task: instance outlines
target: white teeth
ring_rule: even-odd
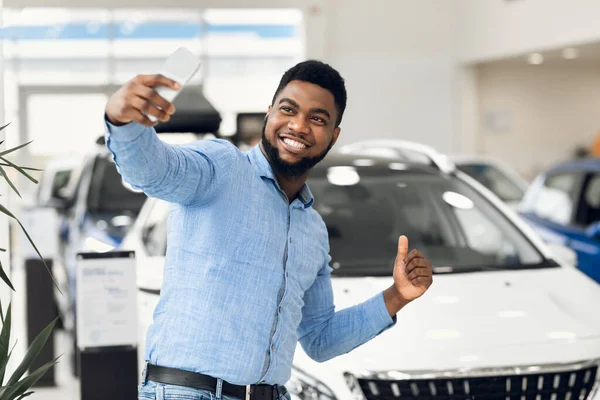
[[[288,138],[284,138],[283,141],[290,146],[298,149],[302,149],[306,148],[306,145],[303,144],[294,140]]]

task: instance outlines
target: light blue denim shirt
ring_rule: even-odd
[[[168,145],[159,139],[153,129],[134,123],[116,127],[107,122],[106,143],[124,180],[149,195],[173,203],[168,222],[168,245],[160,300],[155,310],[153,323],[147,333],[146,359],[154,364],[202,373],[239,385],[262,383],[283,385],[288,381],[297,340],[309,356],[318,361],[324,361],[348,352],[395,324],[386,309],[382,292],[361,304],[336,312],[332,290],[328,235],[324,221],[312,207],[314,200],[307,184],[303,187],[298,197],[290,204],[277,182],[269,163],[258,146],[246,153],[224,140],[204,140],[181,146]]]

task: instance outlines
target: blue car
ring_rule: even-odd
[[[519,213],[547,242],[558,243],[568,246],[577,253],[578,263],[578,268],[600,284],[600,158],[591,158],[567,162],[553,167],[537,176],[528,189],[519,207]]]

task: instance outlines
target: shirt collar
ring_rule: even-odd
[[[276,178],[271,166],[262,151],[259,144],[256,144],[249,152],[249,158],[251,162],[255,167],[261,177],[264,177],[272,180],[277,186],[280,189]],[[298,198],[302,203],[305,209],[311,207],[314,202],[314,198],[307,184],[305,183],[300,190]]]

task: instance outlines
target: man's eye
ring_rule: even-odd
[[[322,124],[326,124],[326,122],[323,118],[317,117],[313,117],[313,121],[314,120]]]
[[[289,107],[281,107],[281,110],[285,112],[291,113],[293,110]]]

